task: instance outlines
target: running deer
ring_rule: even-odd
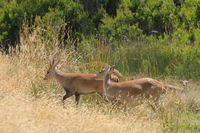
[[[58,66],[59,61],[55,61],[54,58],[52,62],[50,62],[50,66],[44,78],[44,80],[48,80],[54,78],[59,82],[64,89],[66,93],[63,97],[63,103],[64,105],[64,100],[68,98],[73,95],[75,95],[75,100],[77,105],[78,104],[80,99],[80,95],[85,94],[89,94],[97,92],[99,95],[103,96],[103,84],[102,80],[96,80],[95,78],[96,74],[87,74],[69,73],[65,73],[56,68],[57,64]],[[112,74],[111,78],[113,82],[118,82],[119,80],[118,76],[119,77],[122,76],[119,72],[119,71],[115,69]]]
[[[165,93],[167,88],[178,90],[182,90],[184,89],[174,86],[170,85],[166,85],[161,82],[151,78],[144,78],[127,81],[119,82],[112,82],[110,79],[111,74],[114,70],[114,67],[108,66],[107,66],[100,72],[96,74],[96,80],[103,79],[103,86],[104,94],[107,99],[112,101],[115,100],[120,103],[128,103],[135,102],[136,99],[146,98],[154,101],[157,102],[161,94]]]

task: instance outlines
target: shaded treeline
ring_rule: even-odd
[[[32,34],[35,30],[39,28],[41,40],[46,41],[47,47],[51,47],[52,43],[57,39],[61,47],[69,46],[75,46],[75,48],[83,58],[82,62],[85,63],[96,61],[102,61],[114,64],[124,73],[141,73],[152,76],[177,76],[183,78],[200,78],[200,5],[200,1],[196,0],[114,0],[116,1],[108,0],[0,0],[0,45],[3,51],[7,49],[11,46],[15,46],[20,43],[20,40],[24,34],[28,37],[28,34]],[[24,32],[24,27],[28,27],[28,31]]]
[[[148,0],[114,0],[116,1],[108,0],[1,0],[0,5],[0,41],[1,47],[8,48],[8,45],[14,45],[21,41],[19,36],[22,24],[25,22],[31,27],[38,24],[38,18],[42,20],[43,27],[51,21],[51,24],[55,27],[62,27],[62,25],[68,23],[64,27],[67,33],[69,27],[72,31],[72,35],[74,39],[82,40],[84,38],[98,34],[99,35],[107,35],[108,38],[112,40],[120,40],[125,38],[129,38],[133,39],[151,35],[161,36],[168,35],[174,38],[178,38],[184,43],[199,43],[198,35],[200,35],[199,27],[200,13],[200,2],[191,0],[156,0],[152,1]],[[65,39],[69,39],[66,32]]]

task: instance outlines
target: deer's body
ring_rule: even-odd
[[[70,89],[72,91],[76,92],[80,94],[88,94],[98,92],[96,93],[102,94],[103,91],[102,82],[101,80],[95,80],[95,74],[85,74],[69,73],[65,73],[61,71],[56,69],[55,72],[55,79],[60,83],[63,88]]]
[[[63,87],[66,92],[66,93],[63,97],[63,101],[69,97],[73,95],[75,95],[75,99],[77,104],[79,103],[80,95],[83,94],[97,93],[102,96],[103,96],[103,81],[101,80],[95,80],[96,74],[87,74],[69,73],[65,73],[55,68],[58,63],[58,62],[55,63],[53,59],[53,61],[50,65],[50,67],[44,79],[46,80],[48,79],[55,78],[60,84]],[[112,74],[112,79],[113,81],[118,82],[119,78],[116,75],[121,76],[121,75],[116,69],[113,75]]]
[[[143,78],[134,80],[128,81],[126,81],[118,83],[110,82],[108,80],[107,85],[108,85],[106,90],[105,90],[107,94],[105,95],[111,97],[111,99],[116,97],[119,100],[123,102],[130,102],[135,99],[142,98],[151,98],[155,100],[158,100],[156,99],[160,96],[159,95],[166,91],[165,90],[164,85],[157,81],[153,79],[149,78]],[[105,85],[104,88],[106,87]]]
[[[112,100],[114,99],[122,103],[129,103],[133,102],[138,99],[145,98],[154,100],[156,103],[161,95],[162,94],[166,92],[166,88],[174,88],[174,86],[168,85],[163,84],[163,83],[151,78],[144,78],[127,81],[115,83],[110,80],[110,74],[113,70],[113,68],[111,67],[106,67],[104,71],[96,74],[96,78],[98,79],[103,77],[103,86],[104,94],[108,99]],[[175,87],[175,89],[180,89],[177,87]]]

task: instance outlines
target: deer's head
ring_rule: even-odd
[[[55,68],[58,64],[60,62],[58,59],[57,62],[54,58],[53,61],[50,61],[50,65],[48,70],[44,78],[44,80],[48,80],[54,77],[55,73]]]

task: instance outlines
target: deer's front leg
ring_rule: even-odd
[[[63,103],[63,107],[64,105],[65,98],[66,99],[70,97],[76,93],[72,90],[67,88],[64,88],[66,93],[63,97],[63,101],[62,99]]]

